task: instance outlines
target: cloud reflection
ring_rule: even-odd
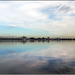
[[[74,62],[75,58],[75,45],[74,47],[75,43],[73,42],[52,42],[50,43],[28,43],[24,44],[20,43],[12,44],[14,43],[8,45],[0,44],[0,73],[15,74],[27,74],[25,73],[30,74],[28,73],[32,74],[34,73],[38,74],[40,73],[43,74],[41,73],[45,74],[47,73],[47,74],[51,73],[55,74],[57,73],[62,74],[75,73],[75,60]],[[5,46],[4,48],[2,47]]]

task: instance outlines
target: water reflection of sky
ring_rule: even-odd
[[[0,43],[0,73],[75,73],[75,60],[74,62],[75,58],[75,42],[55,42],[45,43],[41,43],[35,42],[37,43],[30,43],[28,42],[24,44],[20,43]]]

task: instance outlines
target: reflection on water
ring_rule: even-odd
[[[35,43],[28,42],[24,44],[19,42],[13,42],[15,43],[10,42],[0,43],[0,73],[15,74],[22,74],[20,73],[25,74],[23,73],[28,74],[34,74],[32,73],[40,74],[38,73],[43,74],[41,73],[45,74],[48,73],[46,74],[52,73],[56,74],[57,73],[66,73],[64,74],[72,73],[72,74],[74,73],[75,75],[75,42],[71,41],[67,42],[69,41],[64,41],[60,42],[54,42],[46,43],[48,42],[42,43],[43,42],[37,43],[39,42],[33,42]]]

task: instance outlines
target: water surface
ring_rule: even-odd
[[[43,42],[45,43],[41,42],[40,43],[38,42],[28,42],[24,43],[18,42],[0,42],[0,74],[33,74],[33,73],[37,74],[41,73],[40,74],[44,73],[42,74],[52,74],[50,73],[56,74],[60,73],[64,74],[62,73],[67,74],[65,73],[69,74],[67,73],[71,74],[69,73],[73,74],[74,73],[75,75],[75,42],[73,41],[64,41],[58,42],[52,41],[54,42]]]

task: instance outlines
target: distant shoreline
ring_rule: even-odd
[[[29,38],[24,36],[22,37],[15,37],[17,38],[13,37],[7,37],[9,38],[4,37],[0,37],[0,42],[5,41],[10,41],[14,42],[15,41],[24,42],[28,41],[33,42],[38,41],[39,42],[43,42],[48,41],[46,42],[53,41],[75,41],[75,38],[54,38],[46,37],[48,38],[42,37],[43,38],[38,37],[40,38],[31,37]]]

